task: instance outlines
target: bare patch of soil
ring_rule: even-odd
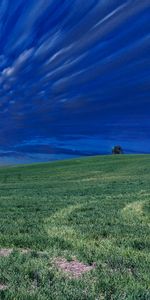
[[[59,269],[68,275],[72,278],[78,278],[83,274],[90,271],[95,268],[95,264],[91,265],[86,265],[81,262],[80,262],[76,259],[71,260],[73,261],[67,261],[66,259],[62,258],[57,258],[55,261],[55,263],[58,268]]]
[[[8,257],[13,251],[14,250],[10,248],[10,249],[5,248],[1,248],[0,251],[0,257]]]
[[[0,284],[0,291],[6,290],[7,288],[7,286],[3,284]]]
[[[13,251],[13,249],[11,248],[1,248],[0,251],[0,257],[8,257]],[[22,248],[17,250],[22,254],[27,254],[32,251],[29,249],[24,249]]]
[[[39,255],[44,255],[49,253],[46,251],[38,251],[28,248],[19,248],[18,251],[20,251],[21,254],[27,254],[33,252],[37,253]]]
[[[7,257],[11,254],[16,250],[17,251],[21,254],[27,254],[33,252],[33,250],[28,248],[20,248],[16,249],[8,248],[0,248],[0,257]],[[45,251],[36,251],[37,255],[46,255],[49,254]]]
[[[27,254],[31,252],[31,250],[29,249],[24,249],[22,248],[18,250],[21,252],[19,253],[23,254]]]

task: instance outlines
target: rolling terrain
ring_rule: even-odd
[[[0,299],[19,300],[29,299],[34,300],[78,300],[82,299],[97,300],[150,300],[149,272],[150,268],[150,155],[119,155],[117,156],[100,156],[47,163],[0,168]],[[69,263],[72,264],[69,270]]]

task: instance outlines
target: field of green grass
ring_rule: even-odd
[[[150,300],[150,155],[119,155],[117,156],[101,156],[49,163],[0,168],[0,288],[0,299],[17,300],[127,300]],[[89,266],[94,266],[92,270],[74,278],[66,272],[61,270],[55,262],[60,259],[65,259],[69,262],[75,260]]]

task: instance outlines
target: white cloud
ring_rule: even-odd
[[[14,76],[19,72],[22,67],[26,66],[26,64],[28,60],[32,55],[34,50],[33,48],[26,50],[20,54],[20,55],[16,60],[12,66],[5,68],[2,72],[2,76],[4,80],[10,78]]]
[[[5,68],[2,73],[3,76],[4,74],[4,77],[9,77],[13,75],[15,69],[13,68],[15,67],[7,67],[9,68]]]

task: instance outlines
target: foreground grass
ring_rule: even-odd
[[[13,253],[7,257],[0,257],[0,284],[5,284],[8,288],[0,292],[0,299],[19,300],[29,299],[44,300],[48,299],[59,300],[78,300],[82,299],[97,300],[124,300],[150,299],[149,287],[150,247],[149,232],[150,220],[150,176],[149,172],[150,166],[150,155],[123,156],[105,156],[44,164],[6,168],[0,168],[0,248],[14,248]],[[71,260],[74,256],[81,262],[91,265],[96,262],[96,268],[77,279],[68,277],[57,269],[53,262],[57,256]],[[28,248],[32,251],[25,254],[20,252],[20,248]]]

